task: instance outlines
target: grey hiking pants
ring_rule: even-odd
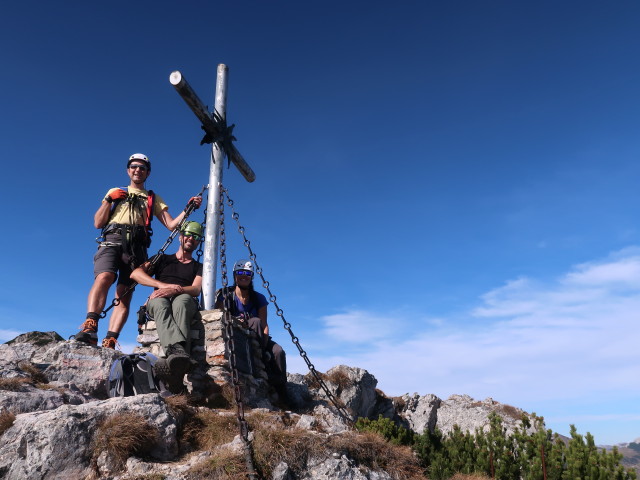
[[[148,301],[147,308],[148,313],[155,322],[161,345],[165,351],[170,344],[183,343],[186,351],[190,353],[190,335],[191,323],[198,310],[198,306],[194,298],[187,294],[181,294],[171,298],[155,298]]]

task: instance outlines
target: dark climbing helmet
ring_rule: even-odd
[[[181,227],[180,231],[183,235],[192,236],[196,236],[198,240],[202,239],[203,235],[203,228],[201,224],[197,222],[193,221],[187,221]]]
[[[135,153],[129,157],[129,160],[127,164],[127,168],[129,168],[130,164],[134,161],[141,161],[146,164],[149,172],[151,171],[151,163],[146,155],[145,155],[141,153]]]

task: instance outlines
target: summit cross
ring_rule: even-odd
[[[209,310],[214,308],[215,300],[215,286],[217,271],[217,262],[220,233],[220,193],[222,185],[224,155],[233,163],[248,182],[253,182],[256,175],[232,143],[235,139],[232,134],[234,125],[228,127],[226,123],[226,107],[228,67],[223,64],[218,64],[214,112],[210,112],[190,86],[179,71],[172,72],[170,76],[170,82],[200,121],[205,134],[200,143],[212,143],[206,222],[203,267],[203,282],[202,286],[204,309]]]

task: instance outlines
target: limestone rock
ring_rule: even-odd
[[[121,353],[64,340],[54,332],[29,332],[0,347],[0,411],[11,410],[16,416],[13,425],[0,436],[0,478],[19,479],[96,478],[114,480],[160,477],[169,480],[189,479],[189,470],[209,459],[219,447],[242,452],[242,443],[238,435],[230,444],[215,447],[214,451],[200,451],[178,458],[177,433],[188,415],[178,408],[174,414],[159,395],[153,394],[106,400],[106,380],[112,363]],[[376,388],[378,380],[365,369],[341,365],[319,375],[338,403],[354,420],[360,417],[375,419],[381,415],[419,433],[437,427],[446,434],[457,424],[464,430],[488,429],[490,413],[495,411],[502,416],[508,434],[519,425],[522,410],[489,399],[477,401],[466,395],[454,395],[444,401],[431,394],[389,398]],[[190,400],[211,406],[216,398],[228,396],[231,377],[225,342],[226,332],[221,327],[221,311],[202,312],[202,320],[193,323],[192,354],[200,365],[186,377]],[[288,407],[292,409],[272,418],[272,428],[312,431],[328,437],[350,430],[350,425],[339,413],[313,375],[288,374]],[[132,412],[143,416],[160,431],[160,438],[147,458],[127,458],[125,470],[119,471],[110,451],[93,451],[93,440],[99,424],[111,414]],[[236,354],[244,354],[242,369],[238,368],[239,384],[245,408],[266,417],[275,410],[273,391],[264,378],[264,365],[255,338],[240,326]],[[372,471],[337,452],[332,455],[309,459],[303,469],[294,471],[284,461],[275,468],[271,479],[389,479],[394,472]],[[149,322],[143,334],[145,346],[137,348],[162,354],[154,322]]]
[[[52,411],[38,412],[17,415],[13,425],[0,438],[0,478],[8,480],[26,480],[48,478],[84,478],[90,471],[90,465],[93,454],[92,447],[93,436],[99,423],[110,415],[126,412],[134,412],[143,416],[151,424],[156,426],[161,433],[159,441],[150,453],[152,457],[161,461],[172,459],[177,452],[177,424],[164,401],[157,393],[123,398],[117,398],[80,405],[64,405]]]
[[[375,410],[377,393],[375,389],[377,384],[376,378],[364,369],[340,365],[327,371],[326,376],[326,383],[347,409],[351,413],[354,420],[360,417],[369,418]]]
[[[0,390],[0,411],[10,410],[15,414],[46,410],[52,410],[66,404],[80,404],[85,402],[86,398],[82,394],[61,389],[48,389],[38,388],[32,385],[26,385],[19,391],[12,391]],[[48,387],[47,384],[42,387]]]
[[[304,476],[298,477],[302,479],[325,480],[390,480],[392,477],[385,472],[373,472],[368,469],[356,466],[353,462],[343,455],[336,458],[335,456],[318,461],[309,465],[308,470]]]
[[[93,397],[103,399],[108,397],[106,383],[112,363],[117,358],[123,353],[111,349],[88,346],[79,342],[71,341],[57,343],[40,355],[33,358],[46,367],[43,372],[51,382],[57,385],[68,387],[73,385],[82,392]]]
[[[442,401],[437,413],[437,426],[444,434],[448,433],[453,430],[453,425],[456,424],[464,431],[474,432],[477,427],[487,432],[489,428],[489,415],[495,411],[503,418],[503,426],[506,430],[507,434],[512,434],[517,426],[521,425],[521,417],[524,412],[521,409],[497,402],[490,398],[480,401],[475,400],[467,395],[452,395],[446,400]],[[532,426],[531,432],[535,431]]]
[[[402,400],[404,407],[400,414],[403,419],[406,426],[415,432],[421,434],[427,429],[432,432],[434,432],[438,418],[438,409],[441,405],[441,401],[437,396],[430,394],[422,396],[415,393],[411,396],[407,394],[402,396]],[[441,427],[438,422],[438,427]]]

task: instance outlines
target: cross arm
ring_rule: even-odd
[[[232,142],[234,139],[231,135],[231,131],[233,127],[227,127],[224,121],[220,121],[217,116],[212,115],[179,71],[173,71],[170,76],[170,82],[192,111],[200,121],[207,135],[204,137],[220,143],[224,150],[228,159],[236,166],[243,176],[249,182],[253,182],[256,178],[254,172],[244,159]]]

